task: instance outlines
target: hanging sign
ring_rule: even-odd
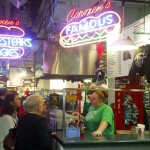
[[[8,70],[4,68],[0,68],[0,74],[4,75],[9,74],[9,70]]]
[[[60,39],[59,41],[62,46],[66,48],[89,44],[102,41],[105,41],[108,34],[112,33],[115,29],[116,26],[120,25],[121,21],[120,17],[116,12],[112,11],[108,11],[103,13],[96,17],[92,16],[86,17],[80,21],[78,22],[74,22],[70,23],[63,28],[60,34]]]
[[[0,58],[3,59],[16,59],[21,58],[24,54],[24,47],[30,47],[32,46],[30,38],[24,38],[25,34],[24,30],[19,27],[20,23],[19,21],[18,21],[0,20]]]

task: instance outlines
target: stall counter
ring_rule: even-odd
[[[108,136],[94,137],[92,136],[89,131],[86,131],[85,133],[85,137],[83,138],[75,138],[67,139],[62,131],[58,131],[56,135],[53,136],[53,145],[55,150],[149,150],[150,148],[150,134],[136,135],[138,134],[124,134],[126,133],[121,134],[107,135]]]

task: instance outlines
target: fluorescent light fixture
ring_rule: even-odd
[[[50,82],[50,89],[60,90],[66,87],[66,82],[60,79],[51,79]]]
[[[127,37],[127,39],[122,38],[124,39],[119,39],[116,41],[114,41],[110,46],[109,44],[109,49],[112,50],[124,51],[129,50],[136,50],[138,48],[133,42],[130,38],[131,37]]]

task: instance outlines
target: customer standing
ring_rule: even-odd
[[[110,135],[114,134],[114,117],[112,109],[109,105],[105,104],[105,99],[107,98],[107,94],[103,91],[95,91],[94,93],[90,95],[91,106],[87,114],[84,119],[84,122],[86,129],[91,131],[93,133],[90,133],[94,136]],[[79,114],[75,112],[74,115],[79,115]],[[81,117],[82,119],[82,116]]]
[[[7,89],[5,88],[0,88],[0,114],[1,112],[4,101],[7,91]]]
[[[51,150],[51,144],[52,146],[51,139],[51,133],[48,127],[47,121],[43,116],[44,111],[45,113],[45,104],[42,96],[38,94],[34,94],[27,97],[28,98],[24,101],[23,105],[25,108],[27,112],[27,114],[26,114],[19,119],[17,129],[17,150]]]
[[[0,150],[4,150],[3,145],[3,141],[7,134],[9,133],[9,129],[14,128],[18,120],[16,110],[21,104],[17,94],[13,92],[9,93],[8,93],[5,98],[4,101],[1,114],[0,117]]]

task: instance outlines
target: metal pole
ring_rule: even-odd
[[[150,91],[149,86],[148,84],[149,98],[148,96],[149,102],[149,111],[148,118],[149,130],[149,135],[150,133]]]
[[[62,127],[63,137],[65,134],[65,91],[67,90],[63,89],[63,110],[62,123]]]

